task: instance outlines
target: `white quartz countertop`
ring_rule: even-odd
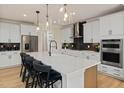
[[[88,68],[96,65],[100,63],[100,61],[92,59],[93,60],[89,59],[86,59],[81,57],[71,56],[63,54],[57,53],[52,54],[52,56],[48,56],[48,53],[44,52],[45,53],[40,53],[36,52],[38,53],[30,53],[30,55],[37,59],[41,61],[45,64],[52,66],[52,68],[64,74],[68,74],[79,70],[84,70]]]

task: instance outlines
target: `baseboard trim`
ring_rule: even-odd
[[[22,65],[20,64],[16,65],[3,67],[0,67],[0,70],[5,69],[13,68],[14,67],[18,67]]]

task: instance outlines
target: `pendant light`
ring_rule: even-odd
[[[36,11],[37,17],[37,25],[36,30],[40,30],[39,23],[39,15],[40,11]]]
[[[68,16],[67,11],[67,4],[64,4],[64,21],[67,21]]]
[[[46,4],[46,26],[48,29],[49,24],[48,20],[49,22],[48,17],[49,17],[48,14],[48,4]]]

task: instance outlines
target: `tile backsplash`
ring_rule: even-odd
[[[90,50],[94,51],[99,52],[100,46],[100,44],[98,43],[85,43],[81,44],[69,43],[63,43],[62,46],[63,50],[65,48],[75,50]]]

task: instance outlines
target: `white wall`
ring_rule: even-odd
[[[52,31],[54,35],[54,39],[56,40],[58,47],[58,49],[61,49],[62,43],[62,37],[61,26],[54,26],[52,29]]]
[[[46,30],[46,26],[42,24],[43,25],[40,25],[41,30],[39,32],[38,30],[39,42],[39,46],[38,44],[39,48],[39,52],[48,51],[48,45],[47,36],[47,32],[48,30]],[[61,42],[62,38],[61,40],[62,37],[60,27],[61,29],[61,26],[55,25],[51,25],[50,29],[49,30],[49,31],[53,33],[54,37],[55,41],[56,40],[58,47],[58,49],[60,49],[62,44]]]

